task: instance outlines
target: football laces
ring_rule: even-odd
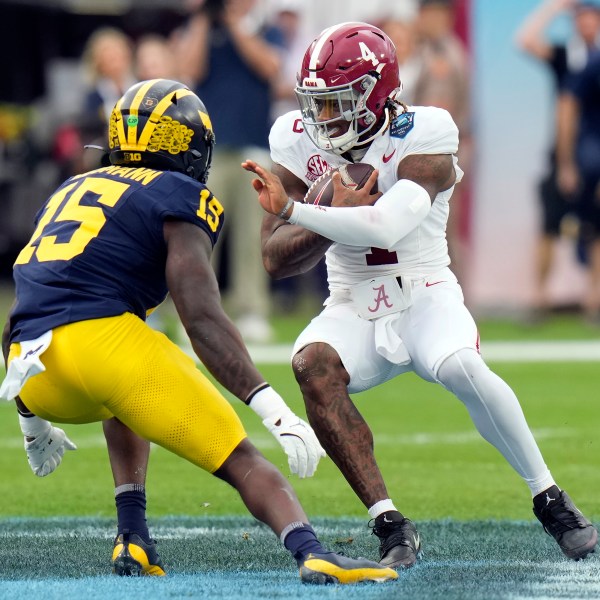
[[[327,176],[334,170],[334,167],[329,167],[325,172],[314,181],[308,189],[304,197],[304,201],[306,204],[307,200],[307,198],[314,188]],[[319,199],[321,197],[322,193],[319,195]]]

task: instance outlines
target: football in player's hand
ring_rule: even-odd
[[[357,190],[362,188],[375,168],[372,165],[364,163],[351,163],[337,168],[330,169],[315,181],[308,190],[304,198],[305,203],[315,204],[323,206],[330,206],[333,198],[333,189],[332,176],[336,171],[340,172],[342,182],[346,187]],[[377,182],[371,190],[371,194],[377,193],[378,187]]]

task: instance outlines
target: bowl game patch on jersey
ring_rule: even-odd
[[[400,115],[393,120],[390,130],[390,136],[399,138],[404,139],[409,132],[414,128],[414,122],[415,112],[405,112]]]

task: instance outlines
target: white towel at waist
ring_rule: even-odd
[[[374,322],[375,332],[374,337],[376,352],[391,362],[398,365],[403,365],[409,363],[411,358],[401,338],[395,330],[394,326],[400,318],[401,313],[395,313],[378,318]]]
[[[12,400],[18,395],[28,379],[46,370],[40,359],[40,357],[50,345],[52,338],[52,331],[48,331],[36,339],[20,342],[21,351],[19,356],[12,359],[8,367],[6,376],[0,387],[0,400],[4,400],[8,401]]]

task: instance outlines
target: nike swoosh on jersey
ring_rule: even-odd
[[[443,283],[446,281],[444,280],[440,280],[442,281],[430,282],[426,282],[426,287],[428,287],[439,284],[439,283]]]
[[[385,163],[389,162],[395,153],[396,151],[396,149],[395,148],[391,154],[387,156],[384,153],[383,158],[383,162]]]

